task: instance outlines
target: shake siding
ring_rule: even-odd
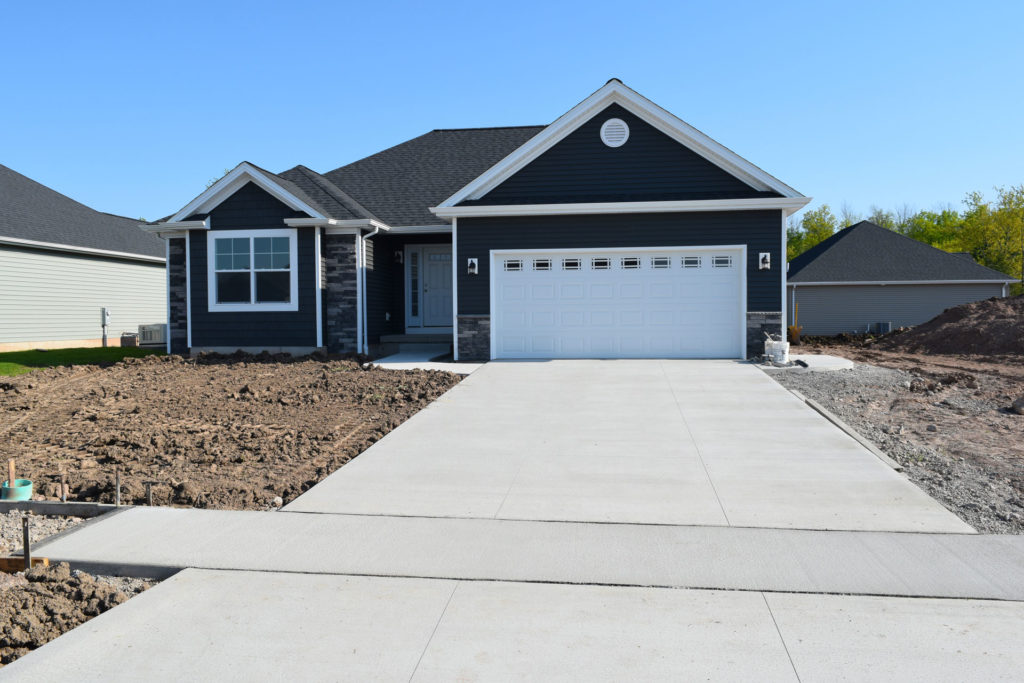
[[[165,265],[0,246],[0,343],[97,339],[101,337],[100,310],[104,306],[111,310],[111,323],[107,333],[115,346],[122,332],[137,332],[139,324],[159,324],[167,322]]]
[[[297,233],[297,249],[299,310],[288,312],[255,311],[251,312],[209,312],[208,307],[207,282],[207,231],[190,231],[192,347],[245,347],[316,346],[315,257],[314,228],[298,228]],[[252,183],[248,183],[210,213],[211,230],[286,228],[285,218],[306,216],[291,209]]]
[[[917,325],[932,319],[947,308],[1002,295],[1002,283],[987,284],[907,285],[867,285],[795,286],[796,302],[799,306],[798,322],[804,335],[832,335],[851,332],[866,332],[873,323],[891,322],[894,327]],[[789,325],[793,320],[792,296],[794,290],[792,286],[787,289],[790,298]]]
[[[489,254],[491,249],[560,249],[608,247],[658,247],[747,244],[748,311],[781,311],[781,297],[781,216],[779,211],[745,211],[741,212],[725,212],[622,214],[485,218],[460,218],[458,225],[458,257],[460,265],[472,256],[479,259],[479,275],[467,275],[464,268],[458,268],[458,313],[462,315],[489,314]],[[757,262],[759,252],[771,253],[772,270],[759,271]]]

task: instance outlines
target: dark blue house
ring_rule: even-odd
[[[785,220],[810,200],[614,79],[548,126],[437,130],[321,175],[301,165],[277,175],[244,162],[169,219],[146,227],[169,241],[169,349],[175,352],[257,350],[368,352],[388,343],[451,340],[457,359],[666,357],[741,358],[758,346],[765,331],[780,333],[785,314]]]

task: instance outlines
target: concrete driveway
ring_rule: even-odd
[[[350,463],[285,508],[290,511],[411,516],[821,529],[974,533],[970,527],[759,370],[748,364],[732,361],[568,360],[543,362],[494,362],[485,366]]]

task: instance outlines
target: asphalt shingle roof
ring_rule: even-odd
[[[436,206],[480,175],[542,130],[545,126],[525,126],[496,128],[438,129],[324,174],[326,178],[381,220],[393,226],[424,225],[447,225],[446,221],[431,214],[427,208]]]
[[[809,282],[866,282],[983,280],[1002,281],[1013,280],[1009,276],[981,265],[969,258],[941,250],[867,221],[863,221],[838,232],[790,262],[787,280],[792,283]]]
[[[165,248],[161,239],[138,228],[140,220],[100,212],[84,205],[0,164],[0,236],[19,239],[158,257],[165,257]]]

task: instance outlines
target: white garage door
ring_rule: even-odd
[[[496,251],[491,253],[492,291],[492,351],[495,358],[742,358],[745,344],[744,252],[742,246],[708,248],[667,248],[654,250]]]

